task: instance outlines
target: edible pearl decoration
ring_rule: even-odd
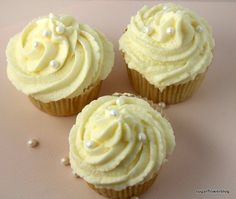
[[[61,34],[65,32],[65,28],[63,26],[59,25],[56,27],[56,32],[59,34]]]
[[[60,64],[59,63],[59,62],[55,60],[51,60],[49,64],[51,64],[49,65],[56,69],[57,68],[58,68]]]
[[[55,17],[54,14],[50,13],[49,16],[50,20],[51,19]]]
[[[70,161],[68,157],[64,157],[63,159],[62,157],[60,161],[62,165],[66,166],[70,165]]]
[[[46,37],[50,37],[51,35],[51,31],[47,30],[45,30],[42,32],[42,36]]]
[[[175,29],[172,27],[168,27],[166,31],[167,34],[174,34],[175,33]]]
[[[146,140],[146,136],[142,131],[140,134],[139,132],[138,138],[141,142],[145,142]]]
[[[153,29],[151,27],[147,26],[145,26],[143,31],[145,31],[143,32],[149,35],[152,33]]]
[[[94,142],[90,140],[89,140],[85,142],[86,147],[89,148],[93,148],[94,146]]]
[[[158,105],[160,108],[166,108],[166,104],[163,102],[159,102]]]
[[[39,47],[40,43],[41,42],[35,41],[33,43],[33,47],[35,48]]]
[[[125,102],[123,97],[118,97],[116,101],[116,105],[120,106],[121,104],[122,106]]]
[[[119,115],[119,112],[115,109],[111,109],[109,112],[111,116],[115,116],[115,117]]]
[[[135,196],[131,197],[131,199],[139,199],[139,197],[138,196]]]
[[[200,26],[199,25],[196,29],[196,31],[200,33],[203,32],[203,28]]]
[[[168,6],[164,5],[166,6],[162,6],[164,7],[161,9],[166,10],[168,9]]]
[[[31,139],[27,141],[27,145],[32,148],[34,148],[38,146],[39,144],[38,140],[34,139]]]

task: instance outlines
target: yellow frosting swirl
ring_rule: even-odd
[[[143,75],[150,83],[162,90],[167,86],[174,84],[181,84],[194,79],[199,74],[204,72],[212,61],[212,51],[214,47],[214,42],[211,30],[206,21],[189,10],[178,5],[172,4],[162,4],[149,8],[145,6],[138,12],[136,16],[132,17],[126,31],[122,36],[120,40],[120,49],[123,53],[128,67],[137,71]]]
[[[70,156],[71,166],[74,172],[83,178],[88,182],[98,187],[103,187],[115,190],[120,190],[132,185],[144,182],[155,175],[169,154],[171,154],[175,146],[175,140],[172,128],[168,121],[164,118],[145,101],[136,97],[120,96],[104,96],[92,102],[84,108],[77,118],[76,123],[71,130],[69,138],[70,150]]]
[[[111,70],[114,60],[113,45],[105,38],[103,34],[93,29],[87,25],[79,24],[73,17],[67,16],[56,16],[51,14],[48,16],[39,18],[34,20],[27,25],[22,32],[17,34],[9,41],[6,52],[8,62],[7,73],[9,78],[17,89],[43,102],[56,101],[65,98],[71,98],[80,95],[85,89],[99,81],[105,79]]]

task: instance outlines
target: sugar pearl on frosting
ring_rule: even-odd
[[[60,161],[62,165],[66,166],[70,165],[70,161],[68,157],[64,157],[63,159],[62,157]]]
[[[34,148],[38,146],[39,144],[38,140],[34,139],[31,139],[27,141],[27,145],[32,148]]]
[[[121,104],[122,106],[125,102],[123,97],[118,97],[116,101],[116,105],[120,106]]]
[[[152,33],[153,29],[149,26],[145,26],[143,31],[145,31],[143,32],[149,35]]]
[[[119,115],[119,112],[115,109],[111,109],[109,112],[111,116],[115,116],[115,117]]]
[[[200,33],[203,32],[203,27],[201,26],[197,26],[196,31]]]
[[[95,143],[93,141],[89,140],[88,139],[85,143],[86,147],[89,148],[93,148]]]
[[[45,30],[42,32],[42,36],[46,37],[50,37],[51,35],[51,31],[47,30]]]
[[[65,32],[65,28],[63,26],[59,25],[56,27],[56,32],[59,34],[61,34]]]
[[[53,13],[49,13],[49,18],[51,19],[55,17]]]
[[[139,132],[138,138],[141,142],[145,142],[146,140],[146,136],[142,131],[140,134]]]
[[[162,9],[165,10],[169,9],[168,8],[167,4],[166,6],[165,4]]]
[[[60,64],[59,63],[59,62],[55,60],[51,60],[49,64],[51,64],[49,65],[56,69],[57,68],[58,68]]]
[[[35,41],[33,43],[33,47],[35,48],[39,47],[40,43],[41,42]]]
[[[166,33],[169,34],[174,34],[175,33],[175,29],[173,27],[169,27],[166,29]]]

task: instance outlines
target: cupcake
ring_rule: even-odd
[[[120,39],[119,44],[125,60],[130,81],[135,91],[140,95],[156,102],[164,102],[167,104],[173,104],[183,101],[192,95],[201,83],[209,66],[212,61],[213,55],[214,41],[211,29],[205,20],[195,14],[191,11],[178,5],[172,4],[161,4],[150,8],[145,6],[137,12],[136,16],[132,17],[129,25]]]
[[[49,16],[41,17],[30,22],[22,31],[11,38],[7,46],[6,52],[7,58],[7,74],[9,79],[16,88],[28,96],[34,105],[43,111],[56,116],[67,116],[77,114],[87,104],[91,101],[97,98],[102,81],[107,77],[111,70],[114,62],[114,54],[112,44],[107,40],[103,34],[93,29],[89,26],[84,24],[79,24],[72,16],[57,16],[49,13]]]
[[[144,192],[152,185],[160,171],[161,167],[169,155],[173,152],[175,145],[175,139],[172,128],[169,122],[145,100],[126,94],[119,96],[105,96],[101,97],[87,105],[77,117],[76,123],[72,128],[69,135],[70,155],[70,161],[73,172],[85,180],[91,188],[105,197],[117,199],[126,199],[134,196],[138,196]]]

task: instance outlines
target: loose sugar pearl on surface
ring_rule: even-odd
[[[66,166],[70,165],[70,161],[68,157],[63,157],[63,159],[62,157],[60,161],[62,165]]]
[[[34,148],[38,146],[39,145],[39,141],[35,139],[31,139],[27,141],[27,145],[32,148]]]

